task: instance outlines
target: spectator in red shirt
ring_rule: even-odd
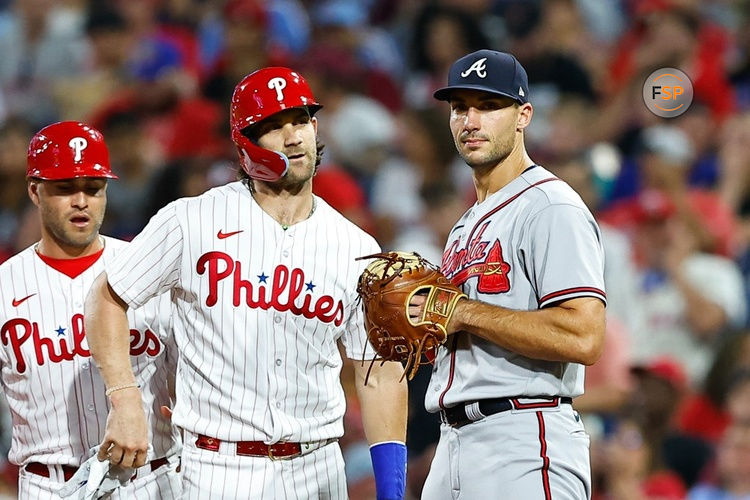
[[[727,405],[728,394],[734,375],[738,369],[750,370],[750,332],[746,331],[727,338],[718,350],[701,391],[686,398],[678,412],[677,419],[677,426],[680,431],[686,434],[701,438],[711,443],[718,443],[731,421],[730,414]]]

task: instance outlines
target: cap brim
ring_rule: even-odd
[[[309,104],[305,106],[309,109],[310,116],[314,116],[319,110],[323,108],[324,107],[320,104],[317,103],[313,104]]]
[[[440,88],[433,93],[433,97],[438,100],[444,101],[448,101],[452,92],[456,90],[474,90],[481,91],[510,98],[522,104],[526,102],[521,100],[517,97],[504,92],[502,92],[492,88],[480,85],[457,85]]]

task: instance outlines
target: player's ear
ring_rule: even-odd
[[[517,130],[520,131],[526,128],[530,124],[533,114],[533,106],[529,103],[525,103],[519,106],[519,111],[517,121]]]
[[[38,181],[30,178],[27,185],[27,189],[29,197],[36,206],[39,206],[40,202],[39,201],[39,190],[41,183]]]

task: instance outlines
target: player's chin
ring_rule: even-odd
[[[482,168],[488,165],[488,161],[485,155],[464,155],[464,160],[467,164],[469,166],[473,169]]]
[[[465,146],[461,148],[461,155],[467,163],[474,163],[483,160],[487,156],[485,152],[480,148],[474,147],[467,147]]]
[[[65,238],[68,245],[75,247],[85,247],[95,240],[98,233],[98,225],[92,223],[86,227],[76,227],[72,230],[66,232]]]
[[[314,169],[307,165],[306,166],[297,168],[291,168],[283,179],[284,187],[290,187],[301,186],[313,177]]]

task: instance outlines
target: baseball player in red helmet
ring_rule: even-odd
[[[210,190],[197,197],[180,199],[164,207],[98,280],[86,303],[87,322],[92,350],[109,388],[124,388],[115,392],[101,457],[132,466],[141,465],[148,440],[140,396],[126,357],[125,310],[169,290],[174,305],[174,334],[180,351],[173,422],[185,432],[182,470],[185,499],[347,498],[342,455],[337,440],[343,435],[344,393],[339,379],[342,365],[339,343],[349,358],[372,357],[355,286],[365,263],[354,258],[379,251],[376,241],[312,193],[312,180],[321,155],[315,113],[320,107],[302,76],[288,68],[268,67],[248,75],[236,86],[231,105],[231,134],[240,156],[239,180]],[[356,385],[375,470],[378,498],[403,498],[405,483],[406,384],[399,382],[402,370],[399,363],[376,365],[365,386],[366,364],[355,363]]]
[[[448,86],[435,92],[435,97],[450,104],[450,128],[458,151],[472,171],[478,201],[457,221],[447,239],[441,270],[469,297],[458,302],[448,327],[449,339],[439,348],[426,397],[427,410],[440,413],[443,423],[439,442],[423,491],[424,500],[464,498],[582,499],[591,497],[588,436],[570,401],[583,392],[584,366],[594,363],[601,353],[604,337],[606,296],[604,290],[602,242],[599,227],[576,191],[531,159],[524,146],[524,132],[533,116],[526,72],[513,55],[484,49],[458,59],[449,70]]]
[[[40,241],[0,265],[0,380],[13,417],[12,444],[8,459],[21,467],[19,482],[19,498],[60,499],[58,491],[88,457],[90,449],[98,445],[104,432],[109,406],[104,383],[91,361],[89,347],[84,332],[84,301],[91,284],[126,243],[98,234],[105,213],[107,181],[117,178],[110,168],[108,152],[101,133],[81,122],[60,122],[45,127],[32,138],[28,151],[28,194],[39,210],[42,236]],[[125,322],[128,335],[125,341],[126,361],[134,373],[133,382],[141,386],[146,416],[143,424],[152,436],[152,444],[127,483],[115,491],[112,498],[162,497],[179,494],[180,483],[176,473],[179,440],[168,422],[158,412],[159,406],[171,404],[167,380],[175,369],[175,351],[168,337],[170,300],[164,296],[155,298],[128,312]]]

